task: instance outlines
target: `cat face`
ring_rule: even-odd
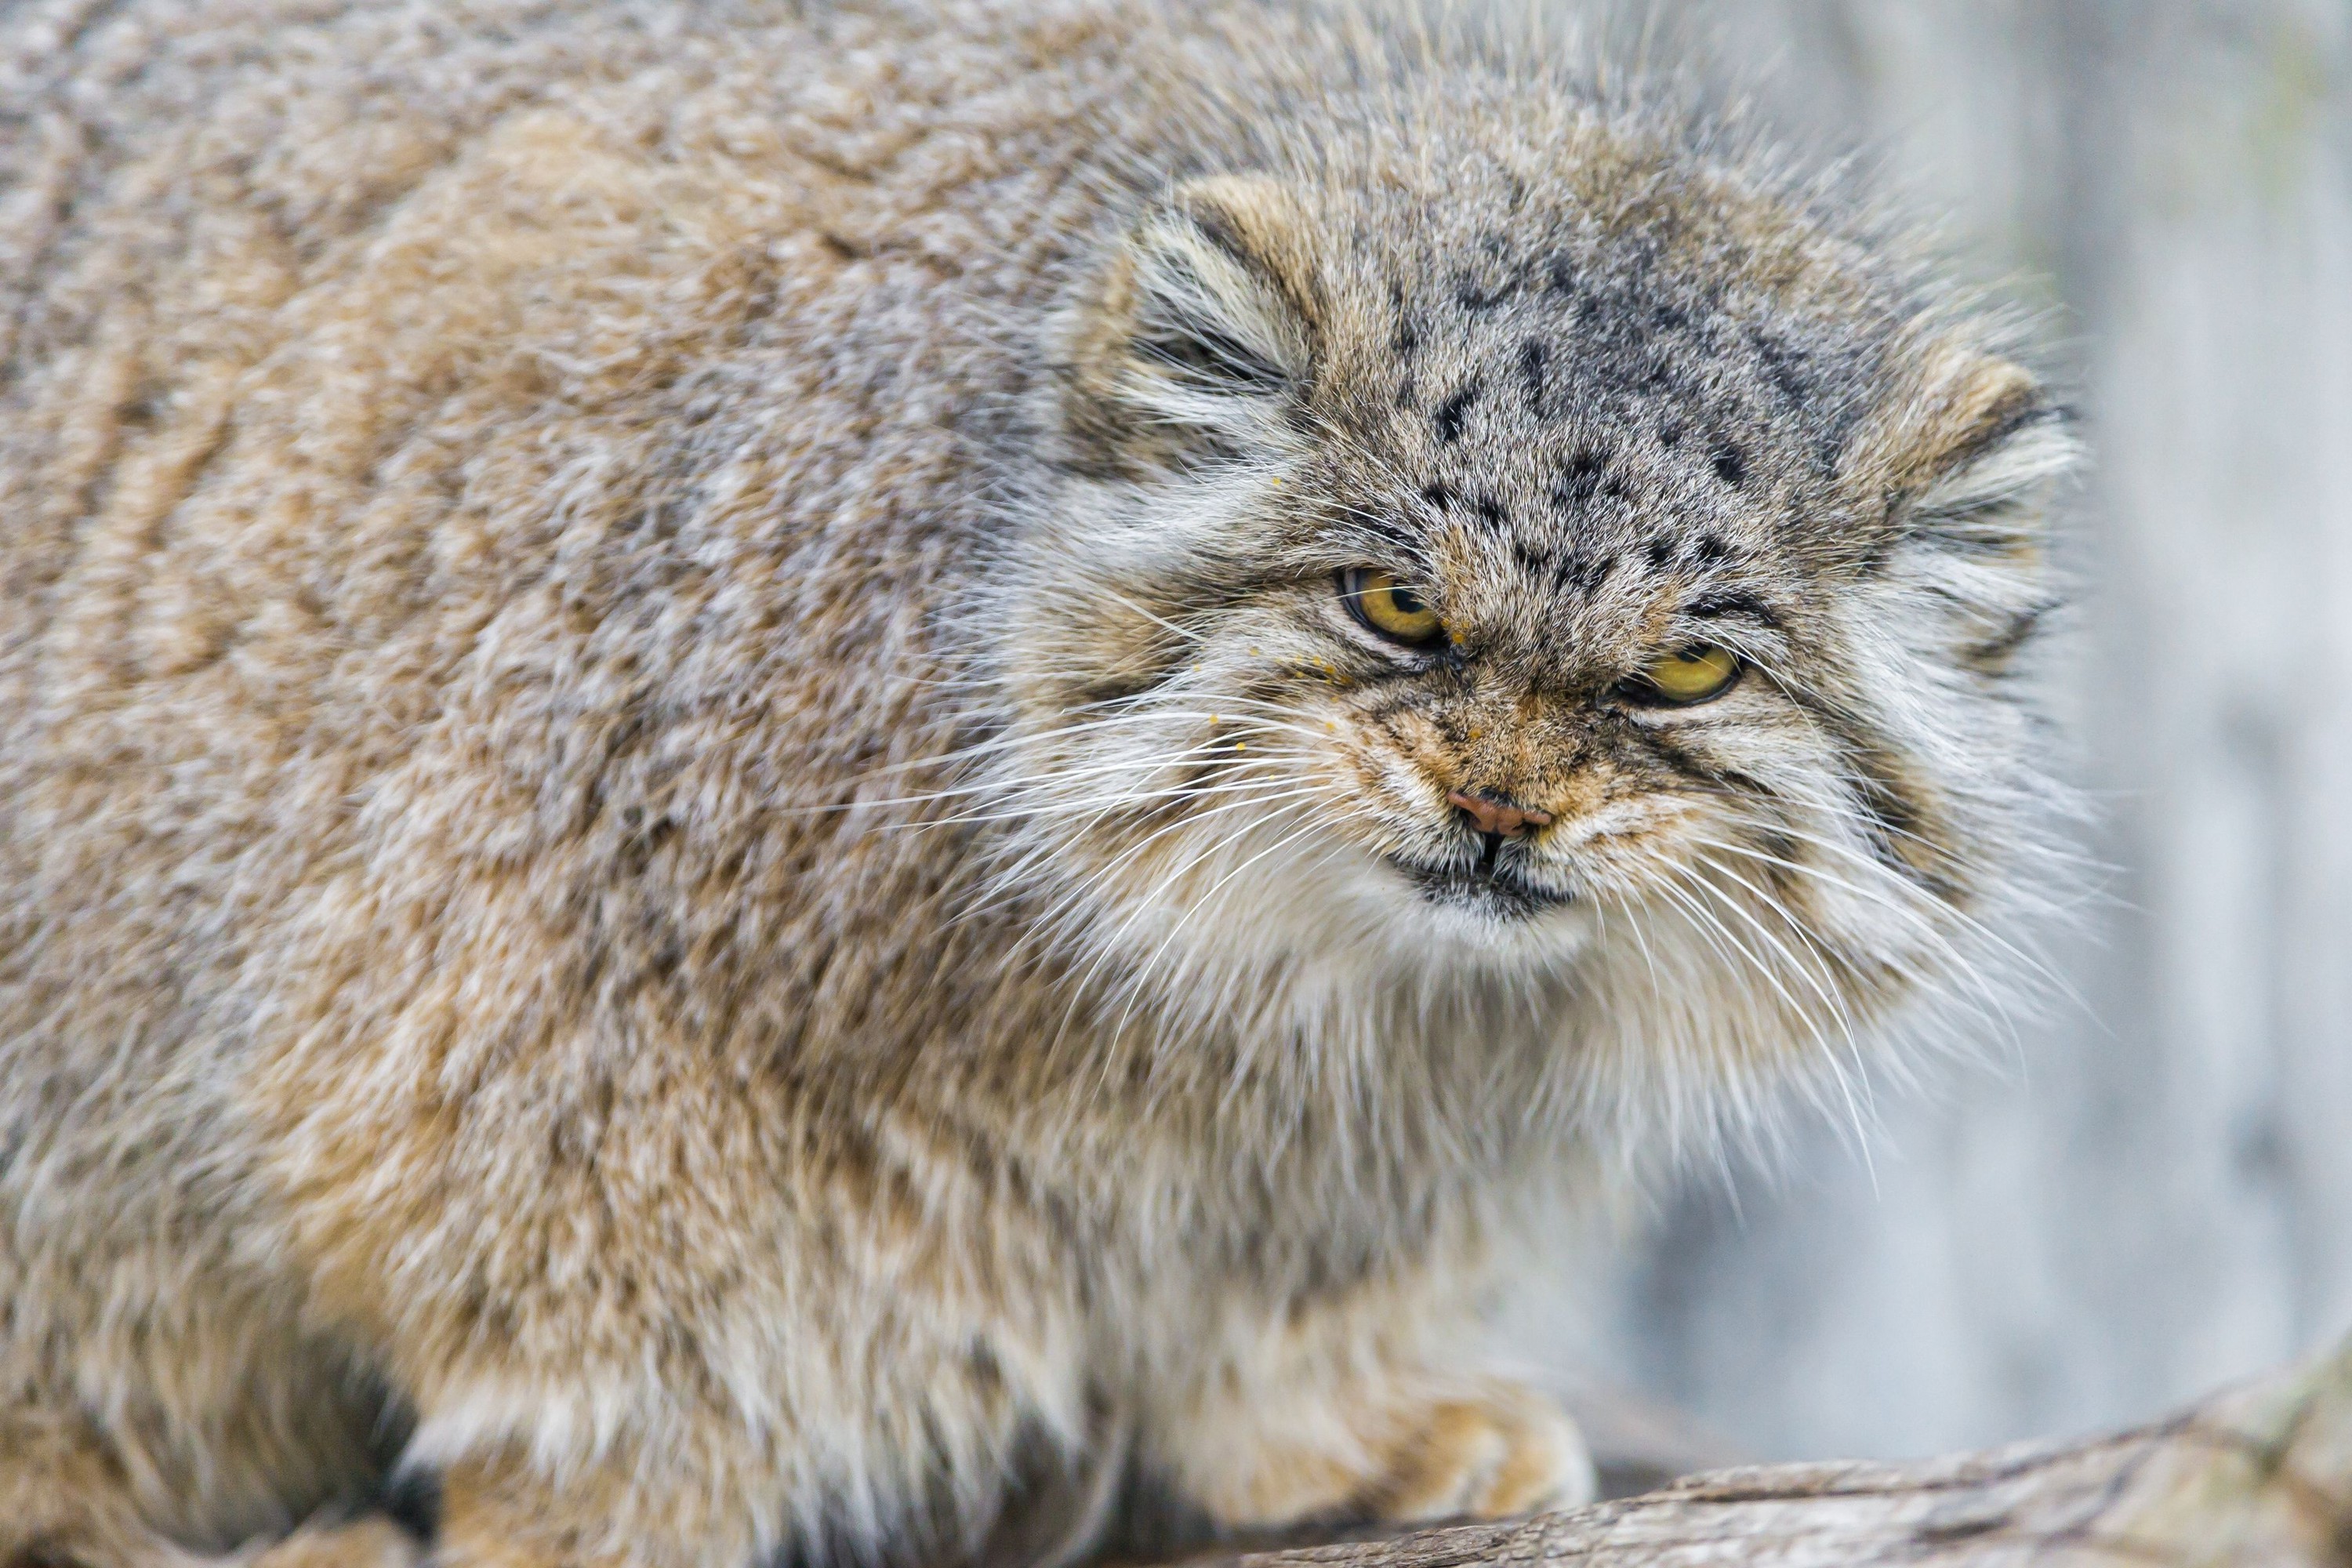
[[[1605,144],[1547,195],[1516,176],[1421,190],[1255,175],[1178,186],[1115,246],[1068,325],[1060,490],[1008,572],[1002,659],[1022,710],[1022,735],[1003,786],[1031,824],[1019,874],[1058,867],[1066,936],[1174,975],[1285,963],[1410,974],[1528,977],[1637,961],[1681,986],[1815,1020],[1867,1011],[1952,958],[2031,807],[2032,720],[2011,668],[2048,607],[2032,506],[2068,448],[2034,381],[1933,314],[1861,248],[1722,173]]]

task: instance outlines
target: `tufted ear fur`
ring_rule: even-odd
[[[1176,187],[1122,238],[1075,324],[1065,395],[1065,426],[1084,452],[1108,468],[1123,469],[1227,455],[1245,446],[1249,431],[1308,379],[1316,355],[1316,291],[1310,231],[1297,201],[1282,184],[1260,175],[1228,175],[1197,179]]]
[[[1908,602],[1886,616],[1933,661],[1954,663],[1989,679],[2003,679],[2062,601],[2045,548],[2047,501],[2079,454],[2062,411],[2029,371],[1973,348],[1945,342],[1920,357],[1908,395],[1891,401],[1850,453],[1853,475],[1885,500],[1887,535],[1878,552],[1879,584]]]
[[[1890,409],[1864,447],[1907,535],[1964,549],[2030,555],[2039,543],[2041,504],[2053,483],[2072,467],[2079,453],[2062,412],[2034,375],[2011,362],[1948,342],[1927,353],[1911,395]]]

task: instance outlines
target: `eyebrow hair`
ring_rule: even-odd
[[[1753,620],[1766,626],[1777,628],[1781,624],[1780,616],[1762,599],[1752,594],[1741,591],[1719,591],[1703,595],[1683,606],[1682,614],[1695,617],[1710,618],[1736,616]]]
[[[1357,546],[1397,551],[1419,559],[1426,557],[1426,529],[1416,522],[1407,507],[1390,504],[1362,504],[1330,497],[1320,506],[1320,516],[1307,521],[1307,527],[1325,539],[1345,541]],[[1452,493],[1434,486],[1425,488],[1420,499],[1442,516],[1454,500]],[[1431,495],[1432,489],[1444,492]]]

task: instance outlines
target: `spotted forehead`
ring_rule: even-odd
[[[1338,353],[1337,402],[1388,489],[1409,490],[1414,514],[1435,533],[1471,531],[1552,593],[1591,595],[1625,570],[1703,574],[1740,557],[1770,552],[1808,520],[1827,514],[1844,447],[1865,409],[1881,345],[1869,321],[1788,309],[1765,290],[1727,291],[1721,276],[1690,276],[1636,234],[1610,242],[1557,237],[1518,246],[1493,234],[1454,257],[1361,247],[1351,353]]]

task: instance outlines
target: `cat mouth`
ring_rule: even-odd
[[[1527,918],[1572,901],[1571,893],[1540,885],[1525,878],[1510,862],[1490,855],[1471,866],[1429,866],[1391,858],[1391,863],[1409,879],[1425,900],[1442,906],[1473,909],[1487,914],[1514,919]]]

